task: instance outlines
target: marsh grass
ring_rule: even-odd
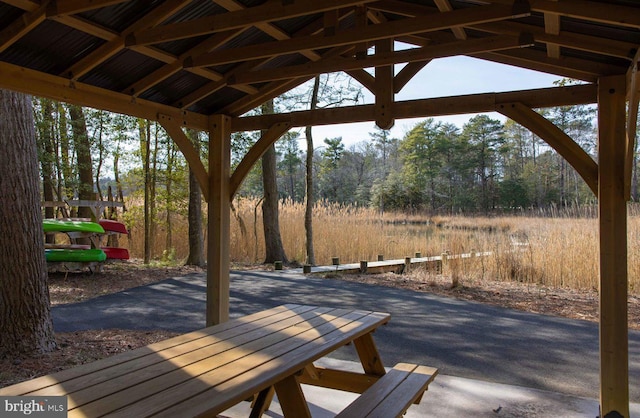
[[[580,219],[560,211],[545,217],[527,216],[475,217],[451,216],[428,217],[395,213],[381,214],[375,210],[320,202],[315,207],[313,224],[316,265],[330,265],[333,257],[339,257],[341,263],[356,263],[362,260],[375,261],[380,254],[386,259],[403,259],[419,252],[424,256],[489,251],[492,256],[461,260],[450,259],[442,274],[449,276],[453,285],[464,284],[465,279],[515,281],[527,284],[578,289],[598,289],[598,225],[592,209],[582,209]],[[230,250],[232,262],[249,265],[262,263],[264,255],[264,241],[262,229],[262,217],[259,201],[252,199],[235,200],[231,221],[231,245]],[[280,227],[284,248],[291,263],[306,264],[305,248],[304,204],[285,201],[280,206]],[[166,248],[166,227],[159,225],[153,243],[153,257],[158,260],[169,258],[178,262],[187,256],[187,222],[175,216],[172,228],[173,244],[171,250]],[[629,289],[632,294],[640,294],[640,265],[634,262],[640,255],[640,209],[630,206],[628,227],[629,245]],[[128,244],[133,258],[142,258],[143,248],[141,217],[135,216],[130,226],[132,231]]]

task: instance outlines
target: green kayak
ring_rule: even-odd
[[[106,255],[104,251],[100,249],[47,249],[45,252],[46,262],[102,262],[106,260]]]
[[[65,221],[54,219],[43,219],[43,228],[44,232],[83,232],[103,234],[105,233],[104,229],[99,223],[83,221]]]

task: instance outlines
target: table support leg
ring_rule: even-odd
[[[268,410],[273,398],[275,391],[273,386],[272,386],[258,393],[255,397],[252,403],[252,409],[249,418],[259,418],[264,413]]]
[[[368,333],[354,340],[354,345],[356,349],[365,372],[365,373],[378,376],[382,376],[386,373],[376,346],[371,333]]]
[[[311,414],[308,405],[296,376],[290,376],[274,385],[283,413],[284,417],[303,418],[311,418]]]

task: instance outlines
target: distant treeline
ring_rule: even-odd
[[[594,204],[595,197],[573,168],[553,150],[531,132],[510,120],[504,122],[478,114],[461,127],[428,119],[418,123],[402,138],[391,138],[389,131],[377,130],[361,141],[347,147],[340,138],[326,138],[313,152],[313,171],[317,200],[333,203],[372,207],[382,211],[414,211],[434,213],[482,213],[530,210],[548,210]],[[84,181],[93,177],[93,192],[106,199],[108,184],[117,200],[119,195],[143,196],[146,183],[147,194],[155,203],[151,210],[155,212],[171,211],[186,212],[188,191],[188,170],[185,160],[161,127],[155,123],[106,112],[68,106],[41,99],[34,99],[43,181],[47,200],[62,200],[77,197],[84,187],[79,179],[82,172]],[[288,132],[277,142],[279,191],[283,199],[301,202],[305,200],[305,159],[304,138],[295,132]],[[571,106],[542,110],[544,115],[572,138],[591,156],[595,154],[596,132],[594,109],[586,106]],[[262,196],[262,182],[259,162],[243,184],[238,195],[242,197]],[[232,161],[237,165],[259,134],[238,134],[233,136]],[[207,135],[189,131],[190,138],[201,148],[204,160],[207,152]],[[637,181],[632,194],[637,195]]]

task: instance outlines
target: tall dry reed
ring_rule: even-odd
[[[354,263],[364,260],[374,261],[381,254],[386,259],[402,259],[419,252],[423,255],[458,254],[474,251],[491,252],[492,256],[448,264],[456,271],[448,271],[464,283],[465,277],[483,280],[515,281],[537,285],[583,289],[598,289],[598,225],[595,217],[573,218],[559,212],[553,217],[514,216],[510,217],[427,217],[394,213],[381,214],[372,209],[319,202],[314,209],[313,229],[316,264],[330,265],[333,257],[339,257],[341,263]],[[243,264],[258,264],[264,261],[264,242],[260,201],[254,199],[236,199],[231,219],[230,251],[232,262]],[[306,264],[304,217],[304,205],[288,201],[282,203],[280,209],[280,229],[285,250],[290,262]],[[188,255],[186,219],[175,217],[172,228],[173,246],[168,250],[165,245],[166,226],[160,225],[152,242],[152,258],[178,262]],[[629,210],[629,284],[631,293],[640,295],[640,265],[634,262],[640,255],[640,210],[634,207]],[[130,216],[132,231],[128,246],[134,258],[142,258],[143,250],[142,216]]]

